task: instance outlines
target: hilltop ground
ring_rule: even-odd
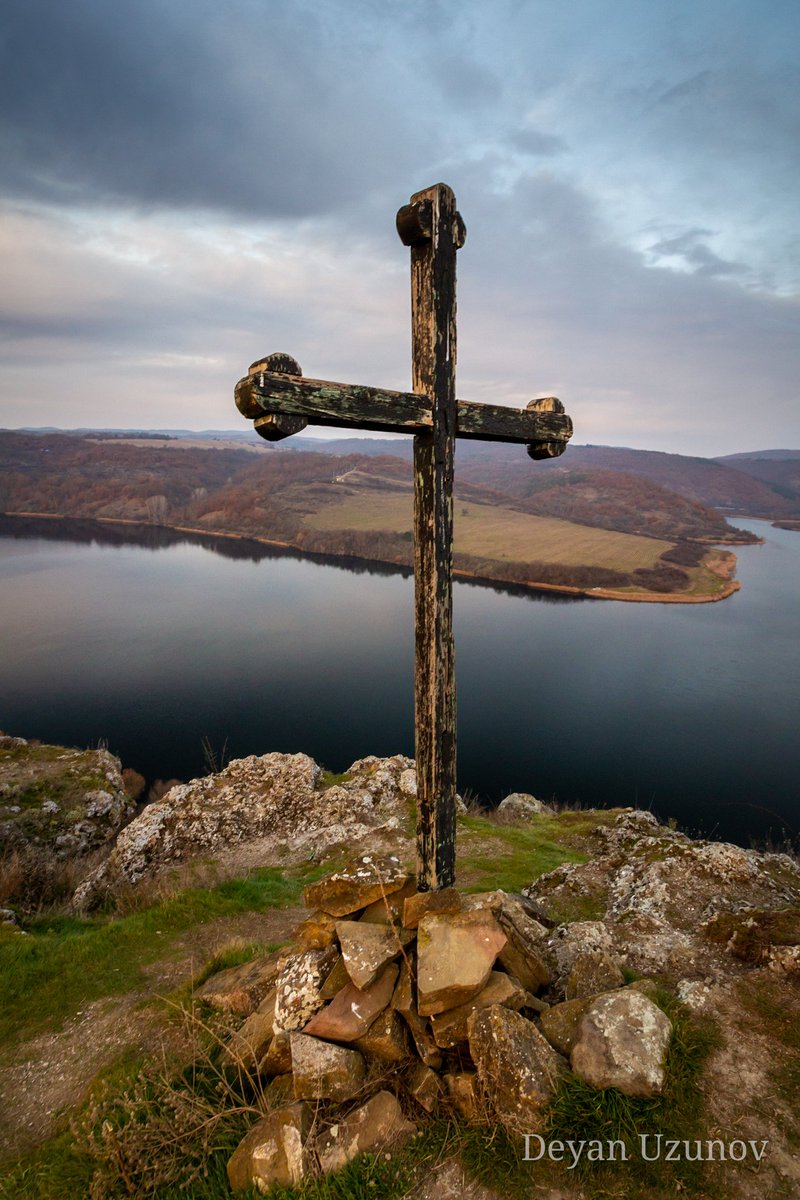
[[[18,896],[9,896],[9,860],[4,863],[5,900],[17,908],[17,923],[2,926],[0,945],[5,991],[0,1008],[3,1078],[0,1111],[1,1194],[20,1199],[69,1200],[91,1195],[178,1196],[169,1186],[142,1191],[129,1157],[99,1163],[69,1129],[72,1118],[122,1119],[100,1094],[134,1095],[142,1071],[156,1090],[196,1053],[203,1031],[182,1017],[194,981],[285,942],[302,916],[302,887],[366,849],[412,859],[414,767],[407,759],[364,759],[340,777],[329,776],[303,755],[269,755],[232,763],[220,774],[177,787],[122,830],[112,851],[69,873],[70,887],[84,874],[76,903],[38,908],[17,879]],[[555,812],[518,796],[497,816],[461,813],[458,830],[458,885],[465,892],[525,889],[553,925],[548,943],[556,975],[551,991],[582,952],[610,954],[630,978],[654,979],[684,1034],[684,1082],[674,1081],[689,1136],[769,1142],[762,1163],[715,1163],[643,1177],[627,1166],[575,1172],[555,1163],[526,1164],[496,1125],[483,1132],[440,1120],[393,1167],[397,1175],[386,1179],[370,1159],[348,1171],[345,1184],[307,1185],[304,1194],[317,1200],[374,1195],[398,1196],[570,1200],[601,1196],[662,1200],[675,1196],[791,1199],[800,1189],[796,1095],[800,1079],[798,910],[800,871],[792,858],[693,841],[633,810]],[[561,1136],[608,1136],[609,1108],[582,1111],[561,1104]],[[211,1176],[192,1187],[195,1198],[226,1196],[224,1150],[210,1156]],[[194,1144],[185,1124],[176,1125],[179,1150],[189,1155]],[[5,749],[24,759],[20,743]],[[242,1118],[233,1116],[234,1145]],[[200,1079],[205,1058],[189,1078]]]

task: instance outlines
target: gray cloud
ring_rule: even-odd
[[[747,273],[747,267],[743,263],[724,260],[713,252],[704,239],[713,236],[713,231],[705,229],[692,229],[678,236],[660,240],[647,248],[658,259],[679,257],[698,275],[719,276],[741,275]]]
[[[262,4],[236,0],[221,6],[202,0],[165,6],[157,0],[128,0],[120,6],[96,0],[10,0],[0,52],[0,174],[7,193],[70,204],[118,201],[184,207],[199,207],[281,217],[326,212],[356,197],[366,183],[379,187],[404,161],[410,171],[411,146],[437,142],[430,123],[421,116],[411,133],[393,103],[374,103],[394,65],[388,49],[350,37],[321,6]]]

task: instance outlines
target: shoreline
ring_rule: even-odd
[[[715,603],[728,598],[740,590],[742,583],[729,577],[736,568],[736,554],[728,552],[732,562],[727,564],[723,578],[727,575],[729,581],[715,594],[691,595],[642,591],[623,592],[601,587],[590,588],[531,581],[512,581],[472,572],[459,568],[453,568],[453,579],[472,580],[497,587],[558,594],[592,600],[618,601],[632,603],[687,604]],[[13,518],[30,518],[60,521],[90,521],[98,524],[117,525],[169,530],[201,537],[220,538],[254,543],[293,551],[310,558],[353,559],[408,571],[414,569],[407,565],[388,560],[350,553],[346,555],[323,551],[309,551],[293,543],[250,534],[160,523],[153,524],[126,518],[92,517],[36,512],[5,511],[0,515]]]

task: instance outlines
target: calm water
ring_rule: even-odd
[[[204,738],[218,757],[301,749],[332,770],[342,770],[359,756],[413,752],[413,582],[405,575],[336,566],[222,540],[192,540],[148,530],[146,543],[109,526],[93,541],[91,524],[0,520],[0,728],[19,735],[81,746],[106,741],[112,751],[152,780],[205,773]],[[634,605],[505,594],[492,588],[457,584],[455,598],[459,703],[459,786],[494,801],[512,789],[595,805],[637,804],[676,818],[688,828],[743,841],[800,827],[800,718],[797,598],[800,587],[800,535],[773,529],[766,522],[738,522],[766,537],[766,545],[739,548],[740,593],[721,604],[688,606]]]

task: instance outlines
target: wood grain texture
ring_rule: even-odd
[[[371,387],[292,377],[267,371],[243,378],[236,386],[236,401],[241,413],[251,419],[268,412],[277,412],[305,417],[313,424],[345,428],[357,428],[383,432],[412,433],[425,432],[433,428],[432,406],[428,396]],[[562,412],[520,410],[500,405],[478,404],[458,400],[456,412],[456,437],[525,444],[540,442],[567,442],[572,434],[572,420]]]
[[[415,752],[417,771],[417,885],[420,891],[451,887],[455,878],[456,714],[455,658],[452,625],[452,565],[454,445],[457,425],[457,403],[455,393],[456,341],[456,242],[463,237],[463,223],[458,224],[454,196],[450,188],[441,184],[411,197],[411,205],[431,204],[431,237],[414,241],[411,247],[412,323],[412,386],[415,394],[428,397],[432,415],[432,429],[414,435],[415,612],[416,617],[415,724]]]

